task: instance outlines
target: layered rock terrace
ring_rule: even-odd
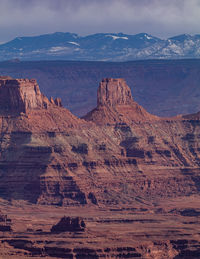
[[[171,224],[172,217],[186,217],[184,213],[196,213],[197,217],[199,212],[198,207],[192,208],[190,202],[186,203],[190,209],[183,207],[183,200],[196,200],[198,204],[200,191],[200,120],[199,113],[185,116],[180,115],[174,118],[160,118],[149,113],[133,100],[129,87],[123,79],[103,79],[99,87],[97,97],[97,107],[89,113],[82,119],[77,118],[66,109],[62,107],[60,99],[50,100],[41,93],[35,80],[21,79],[15,79],[0,77],[0,179],[0,198],[9,202],[25,200],[41,209],[43,205],[75,208],[79,210],[91,208],[102,215],[99,219],[92,211],[93,219],[89,225],[89,229],[84,232],[84,239],[90,237],[88,244],[100,234],[98,224],[102,224],[107,231],[101,235],[106,235],[110,231],[114,234],[110,240],[118,241],[119,249],[128,256],[130,251],[120,246],[121,239],[117,239],[116,224],[134,224],[141,221],[136,216],[144,218],[142,223],[156,224],[155,217],[159,216],[162,229],[166,232],[161,243],[159,233],[150,233],[154,242],[150,244],[145,243],[148,235],[137,230],[144,240],[143,245],[130,246],[136,256],[147,254],[148,248],[152,248],[152,255],[155,247],[159,247],[163,258],[174,258],[180,252],[178,247],[179,241],[174,240],[174,230],[166,230]],[[186,254],[195,243],[195,253],[199,254],[199,235],[198,228],[185,228],[181,236],[177,226],[176,233],[178,238],[186,239],[187,245],[181,251],[187,248]],[[20,241],[23,248],[33,251],[50,251],[48,245],[43,249],[36,247],[37,241],[34,234],[35,242]],[[103,243],[102,253],[108,255],[112,252],[117,256],[117,250],[112,247],[105,253],[107,244]],[[1,241],[19,248],[17,238],[13,241],[12,239]],[[182,218],[179,227],[191,223]],[[130,227],[126,225],[124,233],[120,232],[123,238]],[[115,211],[119,212],[116,219],[110,217]],[[135,243],[138,238],[136,234],[130,233]],[[123,217],[125,211],[131,219]],[[54,245],[57,244],[57,236],[54,236]],[[96,232],[92,232],[90,226],[94,227]],[[83,246],[83,253],[89,253]],[[113,228],[108,230],[108,222]],[[166,209],[163,204],[170,204]],[[164,222],[169,219],[169,226]],[[71,251],[76,251],[72,244]],[[43,245],[47,241],[40,241]],[[99,253],[94,250],[95,256]],[[174,206],[173,201],[177,202]]]
[[[0,112],[7,110],[6,116],[2,113],[0,122],[2,138],[1,145],[0,175],[2,179],[0,185],[0,195],[4,198],[14,198],[26,199],[32,202],[64,205],[73,204],[103,204],[115,202],[121,203],[117,193],[120,192],[122,181],[127,186],[129,195],[123,194],[126,202],[134,201],[134,197],[138,195],[148,198],[152,197],[186,195],[190,193],[198,193],[200,151],[198,115],[179,116],[171,119],[162,119],[149,113],[133,100],[130,89],[124,79],[103,79],[98,88],[97,101],[97,107],[88,114],[82,120],[77,118],[66,109],[62,107],[60,99],[50,100],[41,93],[35,80],[21,79],[16,79],[0,77],[0,93],[1,103]],[[183,168],[192,168],[192,175],[183,175]],[[117,186],[113,190],[112,186]]]

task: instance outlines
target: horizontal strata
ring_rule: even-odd
[[[132,98],[131,92],[124,79],[104,78],[100,84],[97,96],[97,107],[80,119],[62,106],[60,99],[49,99],[42,94],[36,81],[25,79],[14,79],[7,77],[0,77],[0,205],[12,220],[12,224],[4,220],[0,224],[0,230],[7,230],[7,233],[0,236],[0,256],[11,258],[47,257],[70,258],[165,258],[169,259],[182,258],[198,258],[200,253],[199,230],[200,155],[200,126],[199,113],[171,118],[160,118],[149,113]],[[73,233],[69,232],[58,233],[51,231],[65,214],[78,217],[84,217],[84,229],[79,227],[74,229],[70,226]],[[74,221],[68,217],[67,223]]]
[[[24,199],[34,203],[45,204],[55,204],[65,206],[83,204],[99,205],[104,204],[130,204],[135,202],[135,198],[139,196],[149,200],[161,197],[173,197],[199,193],[200,137],[200,127],[199,114],[169,118],[160,118],[149,113],[132,99],[131,92],[124,79],[104,78],[100,84],[97,96],[97,107],[81,119],[74,116],[66,109],[62,107],[60,99],[49,99],[42,94],[36,81],[32,79],[14,79],[7,77],[0,77],[0,116],[1,139],[0,148],[1,152],[0,165],[0,197],[14,199]]]

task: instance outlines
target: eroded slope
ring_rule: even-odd
[[[36,204],[33,211],[42,210],[41,205],[58,205],[64,208],[76,208],[74,214],[78,216],[84,209],[92,211],[89,226],[89,232],[83,235],[83,240],[93,240],[95,235],[102,237],[95,241],[97,245],[103,236],[107,237],[110,245],[107,252],[104,241],[101,246],[102,252],[97,252],[98,248],[92,241],[82,242],[95,251],[95,258],[99,258],[100,254],[117,256],[117,247],[127,255],[129,251],[121,249],[127,242],[125,235],[130,227],[140,232],[138,236],[133,233],[129,235],[130,239],[136,243],[131,249],[145,258],[161,258],[174,258],[185,249],[193,249],[192,237],[195,241],[197,248],[199,243],[199,221],[192,223],[183,217],[199,215],[198,206],[192,204],[192,200],[199,201],[200,183],[200,121],[198,115],[179,116],[172,118],[160,118],[150,114],[146,111],[133,100],[129,89],[124,80],[120,79],[104,79],[100,85],[98,92],[97,108],[92,111],[82,119],[78,119],[67,110],[61,107],[60,101],[49,100],[41,94],[35,81],[1,78],[0,97],[5,93],[5,87],[9,87],[9,98],[4,101],[9,104],[6,109],[1,109],[0,127],[1,131],[0,146],[1,150],[0,165],[0,197],[8,201],[10,206],[15,203],[21,204],[22,200]],[[35,237],[31,235],[30,240],[35,240],[28,251],[33,254],[36,242]],[[188,247],[180,248],[177,240],[186,240]],[[147,223],[145,230],[139,231],[140,226],[134,222]],[[168,231],[170,224],[178,224],[174,231]],[[52,207],[56,218],[64,213],[56,210]],[[45,224],[44,216],[41,216],[42,227],[49,229]],[[19,109],[9,109],[20,102]],[[76,246],[80,248],[80,241],[77,236]],[[3,239],[8,245],[13,246],[11,241]],[[150,246],[153,250],[153,254],[147,254]],[[76,253],[72,244],[71,250],[74,257]],[[192,227],[184,228],[184,224],[192,224]],[[53,240],[53,245],[57,245],[57,236]],[[45,245],[45,238],[37,241]],[[117,231],[121,232],[121,237],[117,239]],[[158,231],[154,234],[153,226],[157,227]],[[95,212],[97,217],[102,213],[101,218],[94,218]],[[136,241],[139,237],[141,241],[139,246]],[[161,229],[155,224],[159,224],[163,222]],[[100,235],[99,228],[105,229]],[[69,244],[73,243],[70,235]],[[181,206],[183,199],[187,201]],[[13,216],[12,208],[9,214]],[[63,248],[60,242],[58,247]],[[89,251],[84,249],[83,254]],[[18,220],[22,225],[20,216]],[[154,221],[159,217],[159,222]],[[129,224],[127,229],[124,224]],[[37,214],[34,218],[37,222]],[[196,247],[195,253],[199,253]],[[61,240],[66,237],[62,235]],[[162,230],[162,235],[158,237]]]

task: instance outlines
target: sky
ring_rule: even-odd
[[[0,43],[11,40],[16,37],[37,35],[56,32],[72,32],[81,35],[85,35],[104,32],[112,33],[122,32],[128,34],[134,34],[142,32],[148,33],[157,37],[166,38],[185,33],[190,34],[200,34],[200,0],[0,0]]]

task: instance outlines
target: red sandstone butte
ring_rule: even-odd
[[[49,99],[42,95],[35,80],[0,77],[0,84],[0,210],[12,220],[10,223],[3,218],[1,230],[9,230],[8,226],[12,222],[12,230],[0,235],[0,258],[33,258],[33,256],[48,258],[143,258],[173,259],[178,258],[199,258],[200,248],[200,208],[200,118],[199,113],[191,115],[162,119],[150,114],[133,100],[129,87],[123,79],[104,79],[100,84],[98,91],[97,107],[81,120],[62,107],[59,99]],[[86,229],[81,222],[80,216],[84,218]]]
[[[35,79],[13,79],[9,77],[0,77],[0,109],[6,111],[10,111],[15,113],[18,112],[22,112],[26,113],[27,110],[47,108],[49,106],[52,104],[62,107],[61,100],[60,98],[56,98],[55,101],[51,98],[49,102],[48,98],[41,93],[38,85]]]
[[[129,123],[154,120],[160,119],[158,117],[147,112],[146,110],[133,100],[130,88],[127,85],[125,80],[121,78],[117,79],[110,78],[106,78],[101,81],[98,89],[97,96],[97,107],[90,112],[82,118],[88,121],[92,121],[98,124],[106,124],[125,123]]]

